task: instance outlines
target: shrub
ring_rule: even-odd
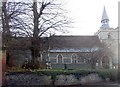
[[[73,75],[78,79],[82,76],[83,77],[88,75],[92,73],[96,73],[105,80],[107,79],[105,78],[108,78],[112,81],[118,81],[117,77],[118,79],[120,76],[119,74],[118,76],[118,70],[112,69],[114,70],[108,69],[95,70],[83,69],[79,70],[81,69],[78,70],[64,70],[60,69],[56,70],[52,69],[38,69],[40,70],[37,69],[35,70],[33,71],[35,72],[31,71],[34,73],[37,73],[43,75],[51,76],[53,80],[55,79],[57,75]],[[27,69],[22,70],[23,69],[21,69],[23,72],[27,72]],[[26,68],[28,68],[27,66]],[[14,68],[13,70],[15,70]]]
[[[41,64],[38,62],[35,64],[31,63],[33,62],[29,62],[25,64],[23,64],[21,68],[28,69],[33,69],[31,70],[38,69],[40,68],[41,70],[44,66],[45,65]]]
[[[118,79],[117,80],[118,75],[117,70],[111,70],[107,69],[99,70],[89,70],[85,69],[87,70],[81,69],[83,70],[48,70],[42,71],[42,74],[49,75],[51,75],[54,79],[56,76],[57,75],[62,75],[60,74],[65,75],[71,75],[71,74],[75,76],[77,79],[82,76],[87,76],[87,75],[92,73],[96,73],[105,80],[107,78],[108,78],[112,81],[117,81]]]
[[[99,70],[98,72],[99,76],[103,78],[103,79],[110,78],[111,81],[117,81],[118,79],[117,80],[118,76],[118,71],[117,70],[113,70],[105,69],[107,70],[103,69],[105,70]]]

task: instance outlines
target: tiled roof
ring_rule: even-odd
[[[70,49],[72,50],[77,49],[79,51],[86,49],[95,47],[99,47],[101,44],[99,38],[96,36],[53,36],[49,37],[44,37],[38,40],[41,40],[39,41],[38,42],[41,50],[44,50],[48,48],[49,47],[51,49],[65,50],[68,49],[66,50]],[[31,46],[31,38],[29,37],[18,37],[20,38],[16,37],[18,38],[12,38],[12,43],[11,48],[16,49],[29,49]]]
[[[49,45],[50,43],[50,48],[53,49],[59,49],[64,48],[62,49],[67,48],[86,48],[99,47],[101,44],[99,38],[96,36],[54,36],[50,37],[49,41],[50,39]]]

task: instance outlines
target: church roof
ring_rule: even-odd
[[[50,37],[50,43],[49,41],[50,47],[50,49],[68,49],[66,50],[71,49],[73,51],[74,49],[78,49],[76,50],[80,51],[80,49],[84,50],[89,48],[98,47],[102,44],[101,43],[98,37],[99,36],[54,36]]]
[[[73,52],[77,51],[75,52],[81,52],[85,51],[88,52],[89,48],[95,48],[91,50],[97,49],[97,46],[98,48],[101,44],[99,39],[98,36],[52,36],[50,37],[44,37],[40,39],[40,44],[39,42],[41,50],[46,50],[44,49],[50,48],[51,51],[56,51],[60,52],[61,51]],[[13,42],[10,47],[12,48],[10,49],[29,49],[31,46],[31,38],[27,37],[18,37],[16,38],[12,38],[12,42]]]
[[[62,49],[64,48],[60,49],[52,49],[48,51],[52,52],[93,52],[98,50],[100,48],[95,47],[93,48],[66,48]]]
[[[107,19],[109,20],[105,7],[104,8],[103,13],[101,21]]]

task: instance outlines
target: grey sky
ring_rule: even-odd
[[[118,25],[118,4],[119,0],[66,0],[65,3],[66,1],[66,6],[65,6],[66,8],[69,12],[69,16],[73,18],[75,22],[74,25],[75,28],[70,29],[70,33],[67,34],[78,35],[92,35],[100,28],[101,24],[100,21],[101,21],[104,5],[105,7],[110,21],[109,22],[110,27],[116,28]]]
[[[67,9],[69,13],[68,12],[69,17],[73,18],[74,20],[74,25],[73,23],[74,28],[69,29],[70,33],[67,33],[67,35],[92,35],[100,28],[101,24],[102,23],[100,23],[103,11],[104,5],[106,8],[106,9],[110,22],[109,22],[110,27],[116,28],[118,25],[118,4],[119,0],[62,0],[64,1],[60,0],[65,4],[66,11]],[[15,0],[10,0],[13,1]],[[21,0],[17,0],[19,1]]]

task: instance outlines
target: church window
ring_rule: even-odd
[[[107,24],[107,19],[106,22]]]
[[[87,62],[90,63],[91,63],[91,57],[90,59],[89,57]]]
[[[111,37],[110,32],[108,35],[108,39],[112,38]]]
[[[58,59],[58,63],[62,63],[63,56],[60,54],[59,53],[57,57]]]
[[[83,62],[86,63],[86,59],[85,58]]]
[[[78,62],[77,57],[77,55],[76,54],[72,54],[72,63],[77,63]]]

